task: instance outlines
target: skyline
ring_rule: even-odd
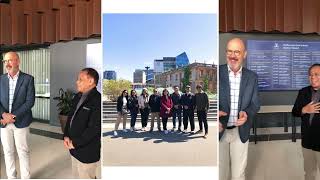
[[[217,18],[216,14],[103,14],[103,71],[110,70],[115,70],[119,79],[125,79],[133,81],[133,73],[135,69],[145,69],[144,66],[149,66],[153,69],[153,63],[155,59],[161,59],[164,57],[175,57],[181,53],[186,52],[190,60],[190,64],[196,61],[202,63],[205,61],[209,64],[218,63],[217,52],[217,43],[218,31]]]

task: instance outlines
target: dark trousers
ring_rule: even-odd
[[[203,125],[201,124],[204,124],[205,132],[207,135],[208,131],[208,126],[207,119],[207,115],[206,111],[197,111],[197,118],[198,116],[200,130],[203,130]]]
[[[173,127],[176,128],[176,118],[178,117],[179,122],[178,127],[180,130],[181,126],[181,120],[182,122],[181,117],[181,109],[174,109],[174,107],[172,112],[173,114]]]
[[[131,118],[130,127],[134,127],[136,122],[137,114],[136,112],[131,112]]]
[[[185,131],[188,127],[188,122],[190,122],[191,130],[192,131],[194,131],[195,127],[194,118],[194,110],[192,109],[184,109],[183,112],[183,119],[184,129]]]
[[[148,119],[149,115],[149,108],[143,108],[145,109],[140,109],[141,116],[141,120],[142,126],[143,128],[147,126]]]
[[[164,118],[163,116],[162,118],[163,130],[167,130],[167,125],[168,117]]]

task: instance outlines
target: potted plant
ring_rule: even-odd
[[[71,110],[72,102],[73,96],[74,98],[75,93],[70,90],[68,90],[64,91],[61,87],[59,90],[59,96],[52,99],[57,100],[59,101],[57,105],[59,111],[59,119],[62,131],[64,133],[65,126],[67,121],[68,115]]]

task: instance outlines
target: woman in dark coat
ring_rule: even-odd
[[[127,132],[126,127],[126,122],[128,111],[128,92],[127,90],[123,90],[121,95],[118,97],[117,102],[117,111],[118,115],[117,120],[115,126],[114,132],[114,136],[116,136],[118,135],[117,131],[122,118],[123,122],[123,132]]]
[[[139,109],[138,98],[137,94],[135,90],[131,90],[130,96],[128,100],[128,107],[130,111],[131,118],[130,129],[131,131],[135,131],[136,130],[135,128],[135,124],[138,112],[139,112]]]
[[[146,127],[148,122],[149,112],[150,111],[149,104],[149,99],[148,90],[145,88],[143,88],[142,92],[138,99],[139,107],[141,115],[142,131],[146,131]]]
[[[163,127],[165,135],[166,134],[168,133],[167,126],[167,124],[168,118],[172,116],[172,114],[171,110],[173,106],[173,103],[171,98],[167,89],[164,89],[162,95],[161,99],[160,116],[162,119]]]

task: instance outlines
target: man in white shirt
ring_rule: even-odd
[[[3,62],[8,74],[0,75],[0,107],[1,121],[0,119],[1,127],[1,140],[3,148],[7,176],[9,179],[13,179],[17,178],[17,174],[15,166],[15,146],[17,151],[19,159],[21,175],[21,179],[29,179],[30,175],[29,148],[28,144],[29,126],[32,121],[32,115],[31,108],[33,107],[35,100],[35,94],[34,79],[31,75],[24,73],[19,69],[20,61],[18,54],[15,52],[9,52],[5,54]]]
[[[232,180],[245,180],[245,171],[247,164],[248,148],[251,124],[254,116],[260,109],[260,104],[258,96],[258,84],[257,75],[253,72],[243,67],[243,63],[246,56],[246,52],[244,43],[240,38],[235,38],[228,41],[226,52],[227,64],[219,66],[219,140],[220,138],[219,147],[219,171],[220,180],[228,180],[230,175]]]

